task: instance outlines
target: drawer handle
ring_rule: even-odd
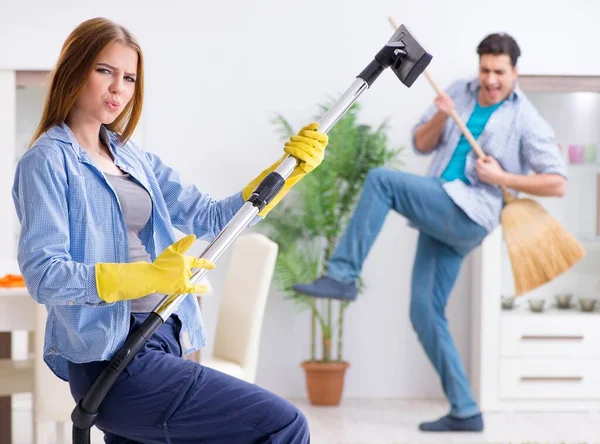
[[[562,335],[558,336],[544,335],[522,335],[521,338],[522,341],[533,340],[553,340],[576,341],[582,341],[585,337],[582,335]]]
[[[542,376],[538,377],[531,377],[521,376],[521,382],[579,382],[583,381],[583,377],[579,376],[563,376],[549,377],[551,376],[545,377]]]

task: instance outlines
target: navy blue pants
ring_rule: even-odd
[[[278,443],[293,444],[310,442],[308,424],[303,414],[289,402],[262,388],[182,358],[178,337],[181,322],[175,317],[171,317],[150,339],[120,376],[101,406],[96,426],[105,433],[105,443],[183,443]],[[82,398],[106,365],[107,360],[82,364],[69,363],[69,381],[72,395],[77,403]],[[138,328],[148,315],[135,313],[132,317],[130,334]]]

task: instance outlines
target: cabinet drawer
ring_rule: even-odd
[[[600,316],[594,314],[586,315],[566,314],[562,315],[541,314],[537,315],[527,315],[503,316],[501,323],[501,357],[554,357],[558,358],[583,357],[600,357]]]
[[[592,359],[573,359],[569,360],[553,359],[538,359],[502,358],[500,364],[500,373],[499,390],[501,398],[510,399],[533,400],[587,400],[600,399],[600,360]]]

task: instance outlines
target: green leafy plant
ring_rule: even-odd
[[[292,289],[292,285],[299,282],[310,282],[322,274],[326,267],[359,199],[367,174],[371,169],[382,166],[397,168],[401,164],[396,160],[402,148],[393,149],[389,147],[386,120],[376,129],[358,122],[359,105],[355,103],[328,133],[329,142],[323,163],[304,178],[259,226],[274,241],[279,245],[279,253],[274,275],[274,281],[278,289],[301,310],[311,310],[311,352],[310,361],[343,361],[343,343],[344,315],[348,302],[316,300],[297,293]],[[283,140],[296,133],[288,121],[280,114],[273,120]],[[320,332],[322,355],[317,359],[317,326]],[[334,360],[332,341],[337,336],[337,355]],[[321,113],[327,112],[328,105],[320,105]],[[365,287],[359,281],[359,292]],[[334,320],[334,308],[338,309]]]

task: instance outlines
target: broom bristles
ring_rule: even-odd
[[[505,241],[508,249],[515,285],[515,295],[522,295],[543,285],[569,269],[585,255],[584,250],[578,240],[566,230],[563,226],[544,210],[540,204],[531,199],[525,198],[514,200],[505,206],[501,215],[501,222],[504,232]]]

